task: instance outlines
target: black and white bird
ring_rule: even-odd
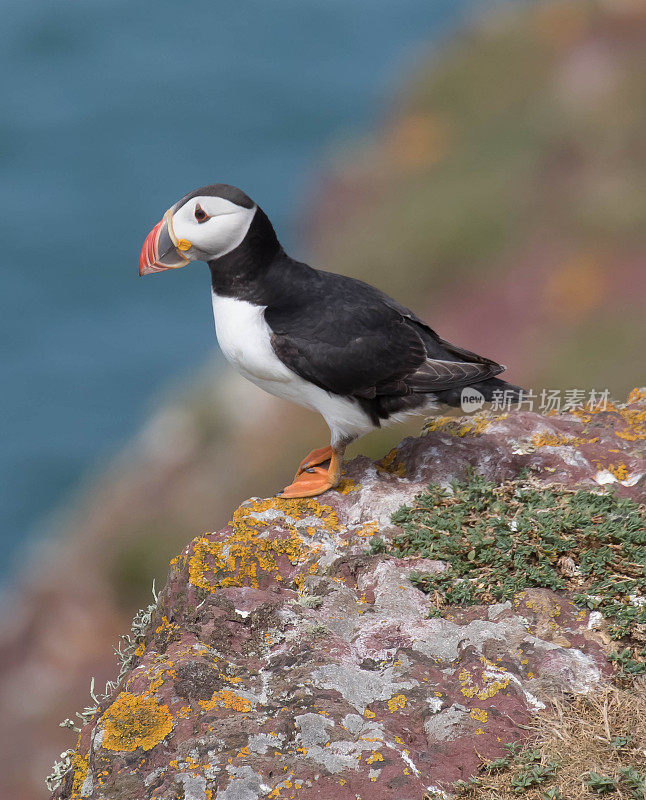
[[[350,442],[382,425],[412,413],[430,413],[444,405],[459,406],[463,387],[473,387],[489,402],[495,390],[508,390],[515,395],[519,389],[495,377],[505,367],[442,339],[414,313],[369,284],[345,276],[317,270],[286,255],[266,214],[242,191],[226,184],[215,184],[192,191],[172,206],[147,236],[139,259],[139,275],[178,268],[198,259],[207,262],[211,273],[213,311],[218,342],[226,358],[244,377],[268,392],[319,412],[331,430],[331,445],[311,452],[301,463],[293,481],[279,496],[287,498],[307,497],[321,494],[339,483],[343,453]]]

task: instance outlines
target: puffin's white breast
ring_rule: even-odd
[[[264,317],[265,306],[255,305],[246,301],[225,297],[212,293],[212,299],[216,333],[221,350],[228,361],[249,380],[289,381],[296,375],[285,366],[275,354],[270,341],[271,331]]]
[[[374,426],[368,416],[354,400],[331,393],[307,381],[288,368],[276,355],[271,344],[271,330],[265,319],[264,312],[266,307],[212,293],[213,310],[217,338],[224,356],[243,376],[269,393],[317,411],[324,417],[332,432],[333,439],[359,436],[372,430]]]

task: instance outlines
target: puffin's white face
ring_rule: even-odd
[[[256,207],[246,208],[223,198],[215,196],[196,196],[186,202],[172,214],[172,230],[177,243],[190,242],[190,248],[179,247],[189,260],[207,260],[220,257],[230,252],[240,245],[247,234],[256,211]]]
[[[194,260],[209,261],[223,256],[238,247],[245,239],[257,210],[257,206],[246,207],[217,195],[200,194],[178,203],[166,212],[162,220],[150,231],[144,243],[139,260],[139,274],[143,275],[181,267]]]

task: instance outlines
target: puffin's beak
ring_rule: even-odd
[[[170,212],[166,212],[163,219],[152,229],[145,239],[139,259],[139,272],[140,276],[185,266],[190,260],[181,252],[190,248],[191,244],[186,240],[176,241],[172,229],[172,219]]]

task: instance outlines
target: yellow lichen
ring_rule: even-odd
[[[510,680],[507,676],[504,670],[483,657],[479,660],[481,660],[485,666],[481,676],[481,681],[477,683],[472,672],[464,668],[460,672],[458,676],[460,686],[460,690],[464,696],[470,699],[476,697],[480,700],[486,700],[492,698],[502,690],[507,688]]]
[[[569,436],[569,435],[544,432],[533,434],[531,441],[535,447],[543,447],[548,446],[552,447],[561,446],[578,446],[584,444],[590,444],[598,442],[598,437],[590,438]]]
[[[365,763],[370,764],[380,761],[384,760],[383,756],[379,751],[373,751],[367,758]]]
[[[73,776],[72,781],[72,788],[70,798],[70,800],[77,800],[81,797],[80,793],[87,776],[89,757],[89,755],[83,756],[75,752],[72,759]]]
[[[258,589],[258,574],[271,574],[276,581],[284,580],[278,570],[278,559],[284,555],[291,564],[297,564],[307,560],[318,549],[302,539],[294,522],[304,516],[314,516],[320,520],[319,528],[330,534],[339,530],[338,518],[333,510],[313,499],[285,500],[270,498],[265,500],[254,500],[236,510],[230,523],[233,532],[221,542],[207,536],[197,539],[192,546],[192,553],[189,560],[189,577],[193,585],[211,592],[225,586],[250,586]],[[268,537],[266,530],[271,523],[255,516],[270,509],[279,510],[283,516],[282,524],[287,528],[283,536]],[[214,573],[214,578],[209,577],[208,573]]]
[[[521,601],[525,602],[525,606],[536,613],[546,615],[553,619],[561,615],[562,611],[561,606],[557,603],[547,598],[540,595],[537,596],[529,594],[524,590],[515,595],[515,600]]]
[[[448,416],[440,416],[429,419],[423,429],[427,432],[441,431],[458,437],[473,436],[478,436],[485,432],[493,421],[484,414],[478,414],[473,417],[466,420],[456,418]],[[499,415],[498,419],[504,419],[507,415]]]
[[[488,715],[486,710],[479,708],[475,707],[471,709],[470,714],[471,718],[482,723],[486,723],[488,719]]]
[[[620,429],[614,428],[613,431],[618,437],[627,441],[640,441],[646,439],[646,409],[628,407],[642,402],[646,397],[646,390],[637,388],[631,391],[625,406],[617,407],[609,402],[604,406],[593,407],[589,405],[571,412],[586,424],[590,422],[594,415],[604,412],[614,412],[618,415],[623,425]]]
[[[393,713],[396,711],[405,707],[408,701],[404,694],[397,694],[388,700],[388,707],[391,713]]]
[[[606,468],[618,481],[622,481],[628,479],[629,473],[627,466],[622,463],[615,466],[611,464]]]
[[[396,475],[400,477],[405,477],[406,473],[405,465],[401,462],[397,461],[398,450],[394,448],[381,459],[381,460],[377,462],[377,470],[380,472],[385,472]]]
[[[343,478],[337,487],[337,491],[344,495],[346,495],[350,493],[358,490],[361,488],[361,484],[357,484],[356,482],[349,478]]]
[[[253,706],[251,702],[229,690],[221,690],[213,693],[212,698],[207,701],[202,700],[198,701],[204,710],[211,710],[217,707],[223,707],[241,713],[247,713],[252,710]]]
[[[367,523],[358,529],[353,532],[353,536],[354,535],[361,538],[368,538],[375,535],[379,532],[379,525],[377,521],[373,521],[368,523]]]
[[[101,721],[103,725],[104,733],[102,745],[104,749],[116,751],[133,751],[138,747],[148,751],[161,742],[173,729],[173,718],[167,706],[159,703],[154,697],[134,695],[128,692],[122,692],[102,716]]]
[[[161,622],[155,630],[155,634],[158,635],[164,634],[166,641],[166,643],[170,642],[171,638],[173,634],[179,632],[179,624],[172,622],[170,622],[166,616],[163,616]]]

